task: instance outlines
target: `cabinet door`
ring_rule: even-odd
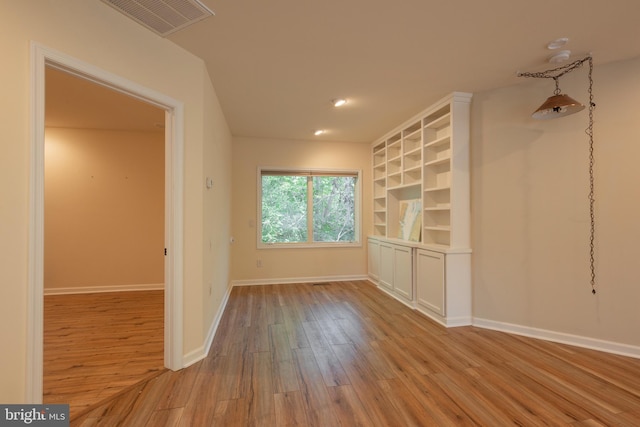
[[[379,276],[379,270],[380,248],[380,243],[376,240],[368,240],[368,274],[371,279],[378,282]]]
[[[401,296],[410,301],[413,299],[413,262],[412,255],[413,249],[409,247],[399,246],[394,246],[394,279],[393,286],[396,293]]]
[[[417,251],[417,303],[421,306],[445,317],[445,255],[441,253],[421,249]]]
[[[389,289],[393,289],[394,275],[394,249],[392,245],[386,243],[380,242],[379,263],[379,283]]]

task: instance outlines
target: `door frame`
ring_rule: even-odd
[[[43,397],[43,346],[44,266],[44,144],[45,122],[45,66],[51,66],[151,104],[165,111],[165,217],[164,236],[166,252],[164,267],[164,366],[174,371],[183,368],[183,242],[184,122],[184,107],[183,103],[161,93],[35,42],[30,43],[30,95],[29,224],[27,314],[26,401],[41,404]]]

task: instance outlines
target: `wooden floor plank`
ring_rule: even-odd
[[[275,425],[275,407],[274,390],[272,378],[272,362],[270,352],[260,352],[251,354],[253,364],[251,389],[247,397],[248,401],[248,406],[247,417],[249,424],[257,426],[271,426]]]
[[[270,336],[274,391],[277,393],[282,393],[299,390],[299,385],[295,367],[294,365],[292,351],[289,342],[286,327],[282,324],[275,324],[270,326],[269,330]]]
[[[400,414],[395,411],[390,401],[383,390],[378,383],[379,379],[374,372],[366,360],[357,351],[353,345],[336,345],[334,350],[351,381],[353,388],[364,407],[371,420],[377,423],[375,425],[394,425]]]
[[[289,426],[307,426],[308,424],[304,404],[304,400],[301,391],[295,391],[291,392],[277,393],[274,395],[276,418],[276,426],[280,427]]]
[[[332,400],[333,411],[339,421],[339,425],[346,426],[361,426],[366,427],[376,424],[371,422],[370,418],[357,395],[351,385],[343,385],[345,386],[328,387],[328,392]]]
[[[323,379],[322,374],[315,358],[313,350],[309,348],[301,348],[294,350],[294,355],[298,372],[305,411],[310,426],[326,426],[337,425],[337,420],[333,411],[332,403]]]

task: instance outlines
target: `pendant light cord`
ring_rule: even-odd
[[[590,224],[590,237],[589,241],[590,247],[589,253],[590,269],[590,283],[592,294],[596,294],[595,252],[595,210],[594,175],[594,151],[593,114],[595,107],[593,92],[593,61],[591,55],[584,58],[554,69],[538,72],[519,72],[518,77],[543,78],[549,78],[554,79],[556,87],[554,94],[558,95],[560,93],[559,86],[559,78],[564,75],[580,67],[587,61],[589,65],[588,77],[589,81],[588,94],[589,92],[589,104],[588,113],[589,121],[588,126],[585,132],[589,138],[589,192],[588,196],[589,202]]]
[[[595,211],[594,206],[595,202],[594,191],[594,149],[593,126],[593,114],[595,107],[593,92],[593,81],[592,77],[593,67],[593,62],[591,56],[589,56],[589,73],[588,71],[589,85],[588,91],[589,95],[589,107],[588,111],[589,117],[589,124],[586,132],[589,138],[589,176],[590,188],[589,192],[590,220],[590,264],[591,280],[590,282],[593,294],[596,294],[595,283],[596,274],[595,273]]]

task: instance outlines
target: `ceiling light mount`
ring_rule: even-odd
[[[319,136],[325,134],[326,132],[326,130],[322,129],[316,129],[318,130],[314,130],[314,134],[315,136]]]
[[[565,37],[563,37],[554,40],[548,43],[547,47],[549,50],[553,50],[558,49],[564,46],[568,43],[569,39]]]

